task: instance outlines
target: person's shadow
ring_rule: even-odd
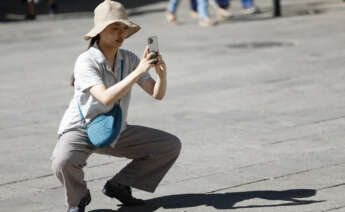
[[[314,196],[316,194],[316,190],[308,189],[293,189],[295,190],[275,191],[258,191],[236,192],[228,193],[206,194],[182,194],[165,196],[146,200],[146,205],[138,207],[131,207],[121,206],[118,210],[104,209],[100,209],[89,211],[90,212],[137,212],[153,212],[160,208],[168,209],[187,208],[201,206],[211,206],[217,209],[229,209],[250,208],[277,207],[288,206],[303,205],[324,202],[324,200],[319,201],[313,200],[299,200],[299,198],[306,198]],[[258,198],[268,200],[277,200],[286,201],[286,203],[257,205],[235,206],[237,203],[254,198]]]

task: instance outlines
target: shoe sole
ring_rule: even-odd
[[[115,194],[110,194],[106,191],[107,190],[103,188],[102,190],[103,194],[111,198],[114,198],[121,202],[123,205],[129,207],[134,206],[138,206],[145,205],[145,204],[144,200],[142,203],[132,204],[134,203],[127,203],[124,201],[120,199],[123,199],[119,196],[121,195]]]

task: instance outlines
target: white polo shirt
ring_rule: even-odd
[[[76,61],[74,69],[75,84],[74,85],[74,95],[60,123],[58,131],[59,135],[71,130],[81,130],[81,119],[77,104],[79,103],[87,124],[98,115],[105,113],[111,110],[115,104],[115,103],[107,107],[91,95],[88,89],[93,86],[103,84],[108,88],[120,81],[121,73],[121,60],[123,60],[124,67],[123,74],[123,79],[136,68],[140,61],[140,59],[133,53],[127,50],[119,49],[116,55],[114,73],[111,69],[105,57],[99,48],[97,44],[95,45],[79,56]],[[131,90],[126,95],[121,98],[120,105],[123,113],[122,116],[122,121],[121,132],[125,130],[127,125],[127,115]],[[137,83],[140,84],[145,80],[151,77],[148,73],[140,77]]]

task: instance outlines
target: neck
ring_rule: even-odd
[[[114,62],[116,54],[118,50],[118,48],[111,46],[110,46],[106,44],[100,40],[98,44],[99,47],[102,52],[107,60],[112,69],[113,69]]]

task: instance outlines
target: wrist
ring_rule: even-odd
[[[165,72],[159,72],[161,73],[157,73],[160,79],[166,79],[167,75],[167,73]]]
[[[144,72],[138,67],[139,68],[137,68],[132,72],[136,73],[134,74],[139,77],[143,75],[144,74],[146,73]]]
[[[135,68],[137,69],[133,70],[131,74],[133,74],[133,75],[135,79],[136,82],[137,80],[145,73],[140,70],[141,69]]]

